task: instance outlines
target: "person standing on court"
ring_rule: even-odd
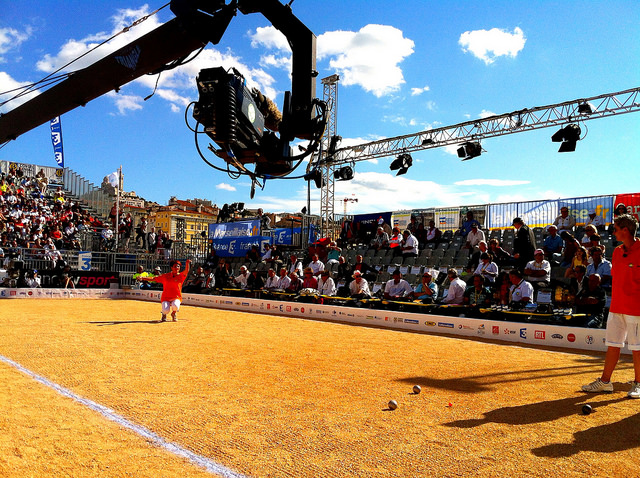
[[[179,261],[174,260],[170,264],[171,272],[154,277],[141,277],[137,280],[144,281],[150,281],[162,284],[163,288],[161,297],[162,311],[161,321],[165,322],[167,318],[167,313],[171,310],[172,321],[177,321],[177,312],[179,311],[182,299],[182,286],[188,275],[190,266],[190,260],[186,261],[185,271],[180,272],[181,266]]]
[[[614,221],[614,235],[622,244],[615,248],[612,258],[612,279],[611,300],[606,328],[606,342],[607,348],[604,367],[601,377],[589,384],[581,387],[584,392],[613,392],[613,385],[610,380],[619,359],[622,348],[626,340],[629,349],[632,353],[635,376],[627,397],[636,399],[640,398],[640,299],[640,240],[635,236],[638,228],[638,222],[633,216],[624,214],[617,217]]]

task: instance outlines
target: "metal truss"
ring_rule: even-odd
[[[440,128],[433,129],[414,134],[390,138],[341,149],[337,151],[332,162],[332,167],[365,160],[390,156],[401,153],[419,151],[494,137],[589,120],[640,111],[640,87],[624,91],[534,108],[521,110]]]
[[[323,186],[321,190],[320,206],[321,228],[322,237],[333,237],[334,221],[334,206],[335,180],[334,176],[335,164],[321,161],[321,171],[323,178]],[[335,74],[321,80],[323,87],[323,99],[327,104],[329,110],[328,119],[324,134],[321,141],[321,157],[325,158],[329,147],[331,137],[337,135],[337,112],[338,86],[339,76]]]

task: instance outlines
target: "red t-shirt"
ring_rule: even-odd
[[[610,312],[636,316],[640,316],[640,240],[635,240],[631,248],[625,251],[622,245],[615,248],[612,258],[612,297],[610,305]]]
[[[163,291],[161,297],[161,302],[176,300],[174,299],[182,300],[182,286],[187,277],[187,272],[186,270],[176,275],[171,272],[155,277],[152,281],[163,284]]]

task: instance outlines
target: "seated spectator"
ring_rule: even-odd
[[[278,284],[277,289],[282,290],[287,290],[291,283],[291,280],[289,276],[285,267],[281,267],[279,275],[280,274],[278,278]]]
[[[561,237],[557,234],[557,227],[554,225],[550,225],[547,230],[548,230],[548,235],[544,239],[542,248],[544,252],[546,259],[551,262],[554,261],[558,261],[561,255],[563,246],[563,241]]]
[[[384,290],[384,298],[388,300],[397,300],[409,297],[412,295],[413,291],[410,285],[406,280],[402,279],[402,275],[400,269],[395,269],[392,275],[392,279],[386,282]]]
[[[263,290],[264,285],[264,281],[258,270],[254,269],[251,273],[247,279],[247,284],[246,289],[253,291]]]
[[[27,271],[25,274],[25,282],[26,287],[31,288],[41,288],[41,279],[39,275],[37,270],[32,270],[34,271]]]
[[[570,266],[566,269],[565,274],[565,278],[571,278],[575,277],[575,270],[577,266],[582,266],[586,269],[589,264],[587,251],[584,247],[580,246],[576,250]]]
[[[144,290],[149,290],[151,287],[150,283],[148,282],[138,280],[139,278],[144,277],[151,277],[154,275],[145,271],[143,265],[138,265],[135,273],[132,278],[137,284],[139,289]]]
[[[269,243],[264,243],[264,248],[265,252],[261,255],[261,261],[269,264],[273,261],[272,257],[272,253],[271,246]]]
[[[402,254],[401,243],[402,245],[403,237],[400,232],[399,228],[395,227],[392,230],[392,234],[389,240],[389,248],[393,250],[393,255],[398,256]]]
[[[313,271],[310,267],[306,267],[304,271],[304,276],[302,288],[307,289],[313,289],[317,290],[318,286],[318,281],[314,275]],[[321,270],[323,271],[319,271],[318,275],[320,275],[320,272],[324,271],[324,269]]]
[[[324,265],[319,259],[317,254],[313,254],[311,259],[312,259],[308,266],[311,269],[313,276],[319,276],[321,271],[325,269]]]
[[[466,288],[463,298],[463,304],[471,306],[491,306],[492,294],[489,288],[484,286],[485,278],[479,274],[473,274],[473,285]]]
[[[245,256],[245,259],[249,262],[255,264],[261,261],[261,255],[259,249],[257,245],[253,245],[250,250],[249,250]]]
[[[583,287],[576,297],[576,312],[579,314],[587,314],[586,320],[582,321],[582,325],[592,328],[603,328],[605,321],[605,316],[606,294],[604,290],[601,286],[601,277],[597,274],[591,274],[588,278],[586,287]]]
[[[496,304],[504,306],[509,304],[510,298],[511,297],[510,292],[511,282],[509,272],[504,271],[499,274],[496,280],[495,286],[496,290],[494,298]]]
[[[342,280],[346,281],[350,279],[352,274],[352,268],[346,261],[343,255],[338,258],[338,267],[336,273],[336,281]]]
[[[112,229],[108,226],[102,230],[101,235],[101,241],[102,247],[104,251],[111,251],[115,244],[114,234]]]
[[[484,279],[486,284],[494,284],[499,272],[498,265],[491,261],[492,257],[487,252],[483,252],[480,256],[480,262],[474,272],[474,276],[479,275]]]
[[[588,277],[586,275],[586,267],[583,265],[576,265],[574,269],[574,273],[570,280],[569,289],[570,292],[573,296],[577,296],[581,291],[581,290],[587,286]]]
[[[242,289],[246,289],[247,287],[248,279],[250,275],[246,266],[242,265],[244,266],[241,266],[239,271],[239,275],[235,277],[234,278],[233,280],[235,285]]]
[[[429,226],[426,230],[426,236],[425,243],[428,244],[430,243],[435,244],[439,244],[442,234],[442,233],[435,225],[435,220],[429,220]]]
[[[292,293],[296,293],[296,294],[301,290],[303,289],[303,282],[298,276],[296,272],[291,272],[289,275],[290,282],[288,287],[286,289],[287,292]]]
[[[448,279],[450,283],[446,297],[441,302],[445,304],[456,305],[462,305],[464,301],[464,292],[466,289],[466,284],[463,280],[458,277],[458,272],[454,269],[448,269],[447,274]]]
[[[370,249],[374,249],[377,251],[384,249],[389,249],[389,236],[382,227],[378,227],[376,234],[372,240],[370,244]]]
[[[585,222],[585,226],[593,225],[598,231],[603,231],[605,227],[605,223],[603,217],[596,214],[596,209],[590,209],[588,212],[588,217]]]
[[[204,262],[204,267],[208,266],[213,270],[216,268],[219,263],[219,258],[218,260],[216,249],[212,248]],[[144,242],[144,237],[143,240]]]
[[[302,275],[303,270],[302,261],[299,260],[296,254],[291,254],[290,257],[288,265],[288,273],[294,272],[298,275]]]
[[[353,281],[349,284],[350,296],[353,298],[361,299],[366,298],[370,298],[371,294],[367,280],[363,276],[361,272],[356,270],[353,274]]]
[[[534,260],[527,263],[524,272],[527,281],[536,289],[549,287],[551,275],[551,267],[549,262],[544,259],[544,251],[541,249],[536,249],[534,253]]]
[[[516,269],[509,272],[510,283],[511,281],[509,305],[515,308],[521,308],[522,306],[533,302],[534,291],[533,286],[524,279],[523,273]]]
[[[593,247],[597,247],[600,248],[604,253],[605,249],[605,246],[600,243],[601,239],[600,235],[596,233],[597,234],[592,234],[590,237],[590,242],[584,246],[587,250],[588,251],[590,251]],[[591,264],[591,258],[589,255],[589,261]]]
[[[279,278],[276,274],[274,269],[270,268],[267,272],[267,278],[264,286],[264,290],[268,291],[272,291],[280,289],[279,284]],[[286,268],[284,272],[286,276]]]
[[[401,243],[402,257],[418,257],[418,248],[419,244],[417,238],[408,230],[403,231],[403,239]]]
[[[204,269],[204,276],[205,280],[201,290],[201,294],[202,293],[208,294],[212,292],[216,284],[215,279],[215,275],[212,268],[210,264],[205,264]]]
[[[430,272],[425,270],[424,274],[423,272],[421,283],[414,289],[413,296],[415,299],[423,301],[423,303],[433,303],[437,297],[438,293],[438,286],[434,280]]]
[[[507,267],[513,265],[514,261],[513,257],[506,251],[501,247],[498,240],[494,238],[489,241],[489,248],[488,252],[492,257],[494,262],[501,268]]]
[[[564,242],[564,247],[562,259],[560,266],[563,267],[569,267],[571,264],[576,251],[580,246],[578,242],[570,232],[566,231],[562,231],[560,235]]]
[[[595,226],[591,225],[587,225],[584,229],[584,234],[581,240],[581,245],[588,249],[590,246],[591,241],[591,237],[596,234],[597,234],[597,230]]]
[[[594,274],[598,274],[601,279],[601,286],[609,286],[611,283],[611,262],[604,258],[604,253],[600,247],[592,247],[589,252],[593,262],[589,264],[586,270],[586,276],[589,277]]]
[[[363,262],[363,255],[356,255],[356,261],[353,267],[352,267],[350,276],[352,276],[356,271],[361,273],[366,280],[373,282],[377,276],[377,272],[374,268]]]
[[[574,217],[569,214],[569,210],[567,206],[562,206],[560,210],[560,215],[555,219],[553,223],[557,228],[560,235],[564,231],[572,232],[575,226],[576,221]]]
[[[466,242],[464,246],[466,249],[470,249],[475,250],[480,242],[485,240],[485,236],[483,231],[479,229],[479,226],[477,222],[473,222],[471,225],[471,229],[466,237]]]
[[[183,285],[183,292],[188,293],[201,293],[203,287],[205,282],[206,278],[203,267],[199,265],[192,273],[190,277],[187,279]]]
[[[336,287],[335,283],[332,278],[330,271],[324,269],[321,273],[320,279],[318,281],[317,289],[319,294],[325,296],[336,296]]]
[[[478,244],[478,248],[471,255],[466,268],[469,273],[473,272],[477,268],[481,261],[480,257],[484,253],[488,253],[488,247],[486,241],[480,241]]]
[[[341,248],[337,246],[336,242],[332,241],[327,247],[327,258],[326,265],[337,263],[339,262],[338,260],[341,254],[342,250]]]
[[[214,273],[215,287],[218,289],[229,288],[232,280],[231,265],[227,263],[225,259],[220,259]]]

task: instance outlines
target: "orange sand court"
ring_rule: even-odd
[[[0,476],[15,477],[71,476],[76,477],[199,477],[213,474],[45,385],[11,365],[8,360],[155,433],[167,441],[247,477],[614,476],[638,476],[640,437],[640,402],[625,397],[633,374],[629,356],[624,356],[614,377],[615,393],[608,395],[585,395],[578,388],[600,375],[603,356],[363,327],[333,323],[183,306],[177,323],[159,323],[161,305],[148,302],[100,300],[7,300],[0,302],[0,408]],[[582,416],[581,409],[586,402],[593,405],[594,413]],[[396,399],[399,409],[390,412],[387,402]],[[420,395],[411,392],[415,383],[423,387]]]

